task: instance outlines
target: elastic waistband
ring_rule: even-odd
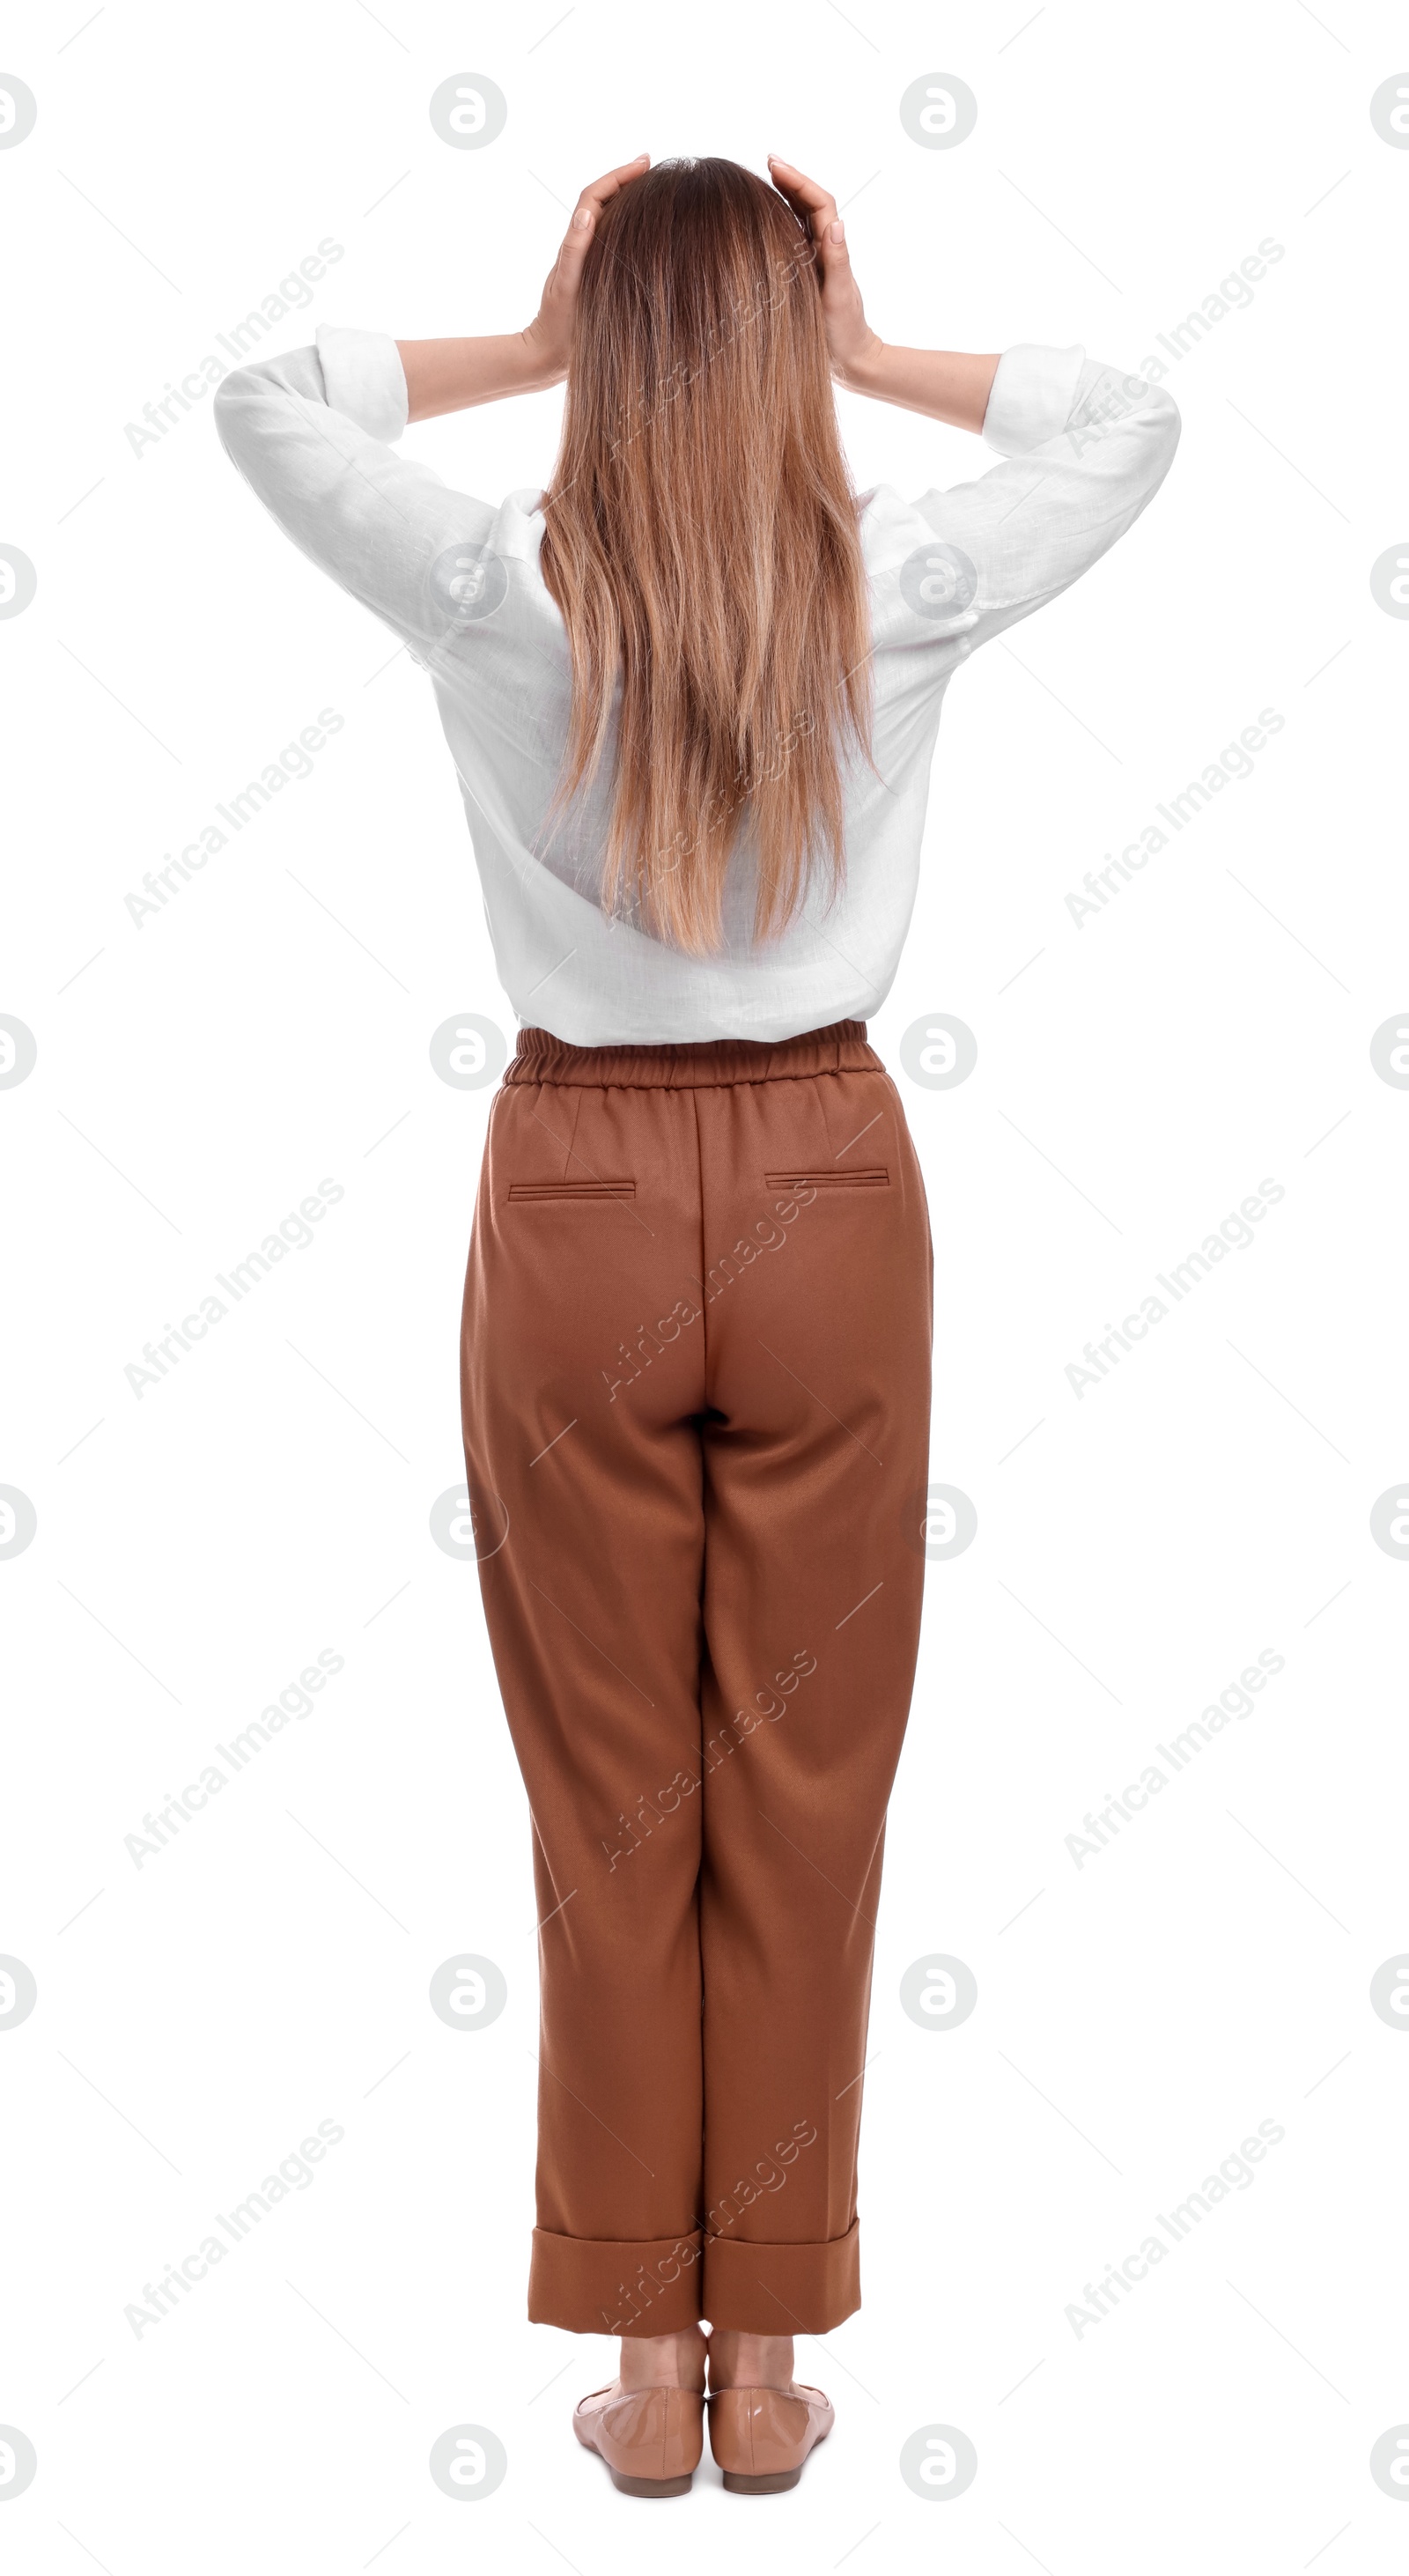
[[[678,1044],[583,1047],[572,1045],[537,1027],[520,1028],[516,1053],[503,1076],[505,1085],[541,1084],[635,1089],[713,1087],[859,1070],[884,1070],[867,1039],[865,1022],[848,1020],[779,1041],[759,1042],[737,1039]]]

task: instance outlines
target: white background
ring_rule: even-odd
[[[33,1498],[38,1534],[0,1568],[9,1632],[0,1948],[33,1970],[39,2003],[0,2043],[8,2142],[0,2416],[35,2444],[39,2472],[0,2524],[17,2571],[440,2568],[709,2566],[723,2539],[739,2568],[1050,2570],[1401,2566],[1409,2515],[1369,2474],[1371,2443],[1409,2416],[1403,2214],[1407,2038],[1370,2009],[1369,1979],[1405,1938],[1404,1565],[1371,1539],[1370,1508],[1406,1470],[1404,1094],[1374,1072],[1371,1034],[1407,1003],[1400,737],[1409,628],[1374,604],[1369,568],[1404,538],[1403,213],[1409,159],[1372,130],[1368,101],[1409,59],[1401,11],[1378,5],[879,7],[455,9],[426,0],[189,7],[9,10],[3,61],[38,97],[35,132],[0,158],[11,298],[3,526],[39,572],[34,603],[0,630],[10,721],[3,1009],[35,1032],[36,1069],[1,1096],[10,1385],[0,1478]],[[974,1029],[978,1068],[949,1093],[901,1082],[929,1188],[938,1273],[932,1474],[974,1498],[975,1544],[934,1568],[880,1916],[862,2169],[865,2308],[798,2361],[836,2400],[839,2428],[792,2496],[749,2507],[705,2469],[663,2530],[571,2442],[570,2402],[611,2375],[612,2348],[524,2323],[536,2068],[534,1911],[526,1815],[468,1567],[432,1544],[429,1509],[459,1478],[456,1321],[488,1091],[453,1091],[431,1069],[430,1033],[465,1010],[505,1028],[458,797],[424,675],[278,535],[218,451],[207,399],[138,456],[123,432],[326,237],[345,254],[267,347],[300,346],[323,319],[420,336],[523,325],[580,184],[640,148],[794,158],[836,189],[871,318],[888,338],[986,351],[1031,338],[1137,367],[1267,237],[1285,256],[1167,372],[1185,427],[1171,479],[1133,533],[1075,590],[957,678],[941,735],[918,914],[877,1046],[939,1009]],[[123,1370],[326,1176],[345,1191],[315,1234],[139,1401]],[[560,408],[555,394],[414,431],[414,450],[482,496],[547,479]],[[344,728],[256,822],[139,929],[123,899],[327,706]],[[139,1870],[124,1839],[325,1648],[345,1661],[318,1701]],[[1286,1195],[1151,1336],[1078,1399],[1065,1368],[1267,1177]],[[313,2176],[140,2338],[123,2313],[324,2119],[346,2132]],[[1169,847],[1078,930],[1063,901],[1268,707],[1282,731]],[[1066,1839],[1267,1648],[1285,1670],[1080,1869]],[[1066,2312],[1265,2120],[1284,2138],[1105,2319],[1077,2335]],[[841,396],[856,482],[955,483],[993,462],[961,434]],[[430,128],[430,92],[458,71],[489,74],[510,108],[492,148],[453,151]],[[426,1988],[459,1944],[500,1964],[510,2000],[492,2028],[446,2028]],[[935,70],[967,80],[980,117],[961,149],[925,151],[900,126],[901,92]],[[918,2028],[898,2002],[904,1969],[937,1952],[971,1965],[980,2000],[962,2029]],[[510,2468],[471,2508],[431,2482],[430,2443],[465,2421],[497,2432]],[[980,2461],[965,2495],[920,2497],[899,2476],[901,2443],[930,2423],[960,2427]]]

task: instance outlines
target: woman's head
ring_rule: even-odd
[[[607,742],[616,681],[621,681],[614,785],[603,899],[653,935],[700,954],[718,948],[728,853],[745,819],[758,868],[757,935],[781,929],[820,875],[831,892],[843,869],[843,769],[869,742],[869,617],[854,498],[837,430],[811,240],[775,189],[735,162],[710,159],[659,163],[609,199],[586,257],[577,302],[561,451],[544,504],[543,574],[568,626],[574,705],[559,802],[595,773]]]

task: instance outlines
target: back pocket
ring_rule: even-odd
[[[599,1200],[634,1200],[636,1186],[633,1179],[611,1181],[595,1180],[548,1182],[511,1182],[508,1192],[510,1201]]]
[[[835,1170],[823,1172],[804,1171],[795,1168],[784,1172],[768,1172],[764,1174],[765,1185],[770,1188],[784,1189],[802,1187],[824,1190],[842,1188],[876,1188],[890,1186],[889,1170],[881,1166],[844,1172]]]

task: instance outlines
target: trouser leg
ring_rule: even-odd
[[[702,2123],[698,1882],[702,1821],[698,1686],[703,1515],[700,1437],[703,1340],[689,1279],[699,1268],[698,1166],[690,1095],[530,1085],[503,1089],[493,1110],[467,1276],[462,1354],[465,1445],[486,1618],[507,1715],[532,1814],[540,1940],[541,2024],[537,2206],[529,2316],[581,2332],[667,2333],[699,2316]]]
[[[857,1071],[700,1092],[707,1381],[703,1715],[706,1758],[700,1915],[704,1997],[704,2312],[714,2324],[757,2333],[825,2332],[859,2305],[856,2159],[884,1816],[910,1704],[925,1566],[913,1541],[927,1469],[932,1269],[922,1181],[894,1087],[881,1072]]]

